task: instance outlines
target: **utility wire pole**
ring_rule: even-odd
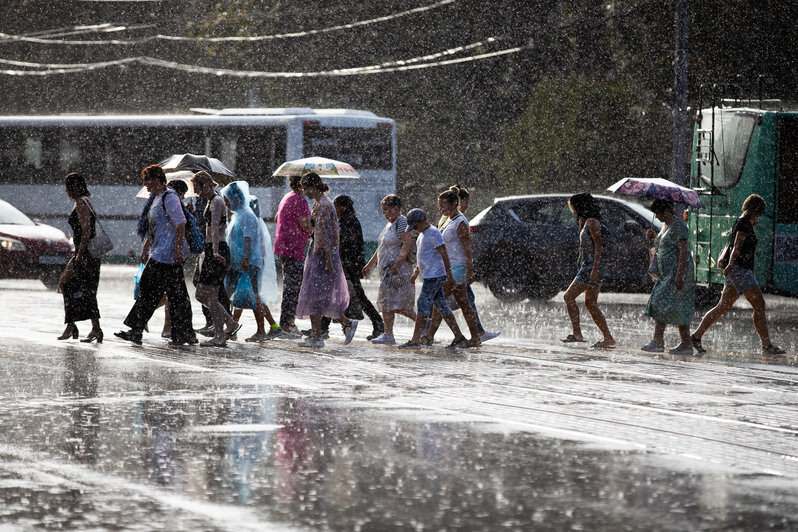
[[[688,59],[687,60],[689,0],[675,0],[675,46],[674,69],[674,95],[673,118],[674,122],[673,133],[673,149],[671,175],[671,180],[677,184],[688,185],[687,173],[688,112],[687,93]]]

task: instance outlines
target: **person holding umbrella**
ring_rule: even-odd
[[[319,348],[324,346],[322,335],[322,317],[326,316],[338,320],[342,325],[345,336],[345,345],[351,342],[358,324],[358,320],[351,320],[345,316],[345,311],[349,304],[349,293],[339,253],[339,230],[336,212],[332,202],[325,194],[330,188],[317,173],[309,173],[301,178],[301,185],[306,196],[315,201],[311,213],[313,224],[313,242],[305,262],[303,278],[298,301],[296,315],[302,318],[309,317],[311,321],[312,334],[306,341],[300,342],[299,346]]]
[[[225,238],[227,219],[225,202],[215,190],[216,184],[207,172],[201,171],[193,175],[192,182],[195,192],[205,200],[206,205],[201,215],[205,223],[206,233],[206,244],[203,258],[199,270],[196,292],[196,297],[209,311],[212,318],[215,335],[211,340],[199,344],[204,347],[222,347],[226,346],[225,324],[230,331],[236,329],[239,325],[230,315],[218,299],[231,259],[230,251]]]
[[[696,330],[690,337],[693,346],[700,354],[705,352],[701,340],[705,332],[721,317],[730,310],[741,293],[753,307],[753,323],[761,342],[763,355],[783,355],[785,351],[771,343],[768,328],[763,295],[753,271],[758,240],[754,231],[753,226],[766,210],[766,203],[760,195],[752,194],[742,204],[742,215],[734,223],[729,242],[733,246],[727,265],[723,270],[724,284],[720,299],[716,306],[705,314]]]
[[[664,352],[664,333],[666,325],[670,324],[678,327],[681,343],[668,351],[671,355],[689,356],[694,354],[690,335],[690,325],[695,305],[695,287],[694,264],[687,242],[688,232],[686,224],[675,212],[673,202],[655,198],[651,207],[657,219],[664,223],[658,236],[650,228],[647,232],[647,237],[654,240],[659,275],[652,290],[646,309],[646,314],[655,320],[653,339],[641,349],[647,352]]]

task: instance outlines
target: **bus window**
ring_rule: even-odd
[[[709,161],[702,160],[699,164],[700,175],[705,184],[710,185],[711,175],[716,189],[725,190],[735,187],[741,178],[749,146],[756,120],[754,115],[716,110],[715,118],[714,147],[718,163],[714,168],[714,176]],[[708,131],[712,129],[712,115],[711,110],[704,110],[701,128]]]
[[[286,153],[287,132],[285,127],[230,127],[214,129],[211,139],[211,153],[220,159],[234,171],[238,179],[245,180],[253,187],[264,187],[283,186],[284,178],[280,177],[276,178],[272,177],[273,172],[285,161]]]
[[[778,198],[777,223],[785,224],[798,224],[798,116],[782,117],[780,136]]]
[[[349,163],[356,169],[371,170],[392,170],[392,128],[325,127],[307,124],[304,129],[303,142],[303,157],[324,157]]]

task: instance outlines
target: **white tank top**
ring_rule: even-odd
[[[442,227],[441,232],[444,239],[451,264],[461,264],[466,263],[465,251],[457,231],[459,225],[464,224],[469,230],[469,224],[467,218],[461,213],[459,213],[451,219],[446,221]]]

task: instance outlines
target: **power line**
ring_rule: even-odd
[[[278,34],[255,36],[199,37],[177,36],[160,34],[137,39],[85,40],[73,40],[55,39],[26,35],[14,35],[0,32],[0,42],[23,42],[41,44],[80,45],[135,45],[157,40],[215,43],[226,42],[255,42],[286,39],[320,35],[388,21],[410,15],[424,12],[455,3],[458,0],[442,0],[437,3],[419,7],[385,16],[318,29]],[[123,25],[100,24],[94,31],[121,31],[128,28]],[[76,27],[71,33],[84,33]]]
[[[361,67],[304,72],[250,71],[246,70],[224,69],[179,63],[146,56],[131,57],[118,60],[94,63],[68,64],[56,64],[34,63],[0,59],[0,64],[44,69],[42,70],[16,70],[10,69],[0,70],[0,74],[16,76],[40,76],[77,73],[134,63],[198,74],[206,74],[218,76],[254,78],[291,78],[334,77],[406,71],[451,65],[487,59],[517,53],[529,46],[522,46],[461,58],[431,61],[448,55],[452,55],[497,41],[496,37],[424,56]]]

